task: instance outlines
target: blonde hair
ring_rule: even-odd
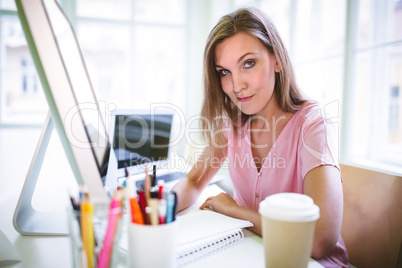
[[[250,116],[243,113],[238,108],[223,91],[221,87],[219,74],[215,69],[214,53],[217,45],[227,38],[232,36],[240,32],[246,33],[259,39],[275,57],[279,66],[280,70],[275,76],[275,85],[274,90],[277,102],[280,108],[285,112],[294,112],[299,109],[304,99],[296,83],[292,65],[285,47],[273,23],[267,15],[255,8],[241,8],[228,15],[223,16],[212,30],[208,37],[204,52],[203,66],[204,72],[204,98],[201,115],[205,120],[201,121],[201,125],[204,130],[204,136],[211,146],[213,144],[223,145],[225,141],[222,131],[224,124],[224,120],[220,120],[226,116],[230,121],[232,127],[236,132],[248,120]]]

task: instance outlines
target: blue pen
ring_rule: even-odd
[[[175,208],[176,194],[174,191],[170,191],[167,196],[167,203],[166,220],[166,224],[167,224],[173,221],[175,216]]]

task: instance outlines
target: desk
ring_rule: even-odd
[[[14,228],[12,222],[13,214],[25,179],[40,133],[42,129],[0,129],[0,228],[8,239],[14,246],[22,257],[23,261],[15,265],[5,266],[14,268],[27,267],[72,267],[71,256],[70,242],[67,236],[54,237],[26,236],[21,236]],[[43,189],[40,184],[34,198],[41,199],[46,191],[45,202],[51,205],[51,210],[64,202],[65,195],[59,193],[59,198],[49,194],[48,189]],[[53,152],[57,155],[62,155],[60,163],[54,166],[56,169],[64,165],[67,160],[63,159],[64,155],[60,144],[55,147],[49,146],[50,158],[52,158]],[[53,177],[52,189],[59,189],[53,184],[58,182],[57,178]],[[46,159],[44,164],[46,167],[54,165]],[[45,177],[54,170],[43,170]],[[73,173],[67,168],[66,175]]]
[[[244,239],[241,243],[209,256],[196,261],[185,266],[191,268],[220,267],[251,267],[256,268],[261,267],[261,268],[265,267],[264,252],[262,238],[249,230],[245,229],[244,232]],[[222,190],[216,185],[210,185],[202,194],[195,204],[192,207],[180,213],[191,213],[191,210],[197,209],[207,197],[219,194]],[[312,259],[311,258],[308,267],[309,268],[317,268],[322,267],[320,264]]]
[[[36,236],[21,236],[14,228],[12,224],[12,219],[14,211],[33,153],[40,130],[30,129],[1,129],[0,134],[0,211],[1,215],[0,220],[0,228],[11,242],[20,254],[23,261],[15,265],[7,266],[12,268],[29,267],[51,268],[56,267],[72,267],[70,241],[67,236],[54,237]],[[189,264],[187,267],[193,268],[202,267],[264,267],[264,255],[262,241],[260,237],[249,231],[244,230],[245,238],[240,244]],[[188,210],[194,209],[209,195],[214,195],[220,192],[220,188],[215,185],[208,188],[193,207]],[[308,268],[321,267],[317,262],[311,260]],[[51,199],[53,207],[58,205],[53,203],[61,202],[66,196],[62,195],[61,201]],[[38,194],[39,199],[46,198],[48,201],[48,192],[44,197],[43,192]],[[60,145],[58,149],[60,154],[65,157]],[[60,165],[69,164],[65,161],[61,161]],[[53,164],[51,166],[57,169],[58,167]],[[23,153],[20,152],[23,147]],[[70,176],[71,172],[66,174]],[[69,200],[65,200],[67,204]]]

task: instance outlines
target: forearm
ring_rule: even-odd
[[[325,209],[323,204],[320,208],[320,212],[322,216],[317,220],[315,230],[313,243],[312,254],[313,258],[320,259],[328,255],[333,249],[338,241],[340,232],[342,215],[338,215],[342,212],[342,209],[340,212],[332,209],[328,205]],[[340,200],[337,205],[340,207],[343,205],[342,201]],[[339,219],[337,223],[332,217]],[[332,211],[332,215],[329,215],[328,211]],[[334,214],[339,214],[337,215],[333,215]]]
[[[203,190],[197,187],[196,187],[194,183],[190,178],[186,177],[182,179],[173,187],[172,191],[173,189],[176,193],[178,198],[178,211],[184,210],[185,209],[193,204],[197,199],[202,191]]]
[[[172,189],[177,193],[178,199],[178,210],[180,211],[190,206],[194,203],[213,177],[214,177],[220,168],[221,166],[211,165],[211,159],[216,155],[221,159],[226,156],[226,152],[224,150],[220,151],[213,151],[206,149],[203,154],[199,158],[194,166],[185,178],[181,179]]]
[[[249,228],[248,229],[257,234],[261,236],[262,235],[261,220],[261,215],[256,211],[254,211],[245,207],[239,206],[236,208],[234,208],[232,213],[229,213],[232,215],[227,215],[236,218],[250,221],[252,222],[254,226]]]
[[[317,220],[315,230],[313,243],[312,256],[317,259],[320,259],[328,255],[334,248],[338,240],[341,228],[343,208],[343,195],[339,171],[334,166],[322,166],[314,169],[307,174],[304,183],[304,193],[312,197],[314,201],[320,208],[320,218]]]

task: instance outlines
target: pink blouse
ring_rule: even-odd
[[[325,118],[324,110],[317,104],[313,102],[307,102],[294,114],[280,134],[262,164],[259,172],[252,155],[249,122],[242,128],[241,135],[237,135],[232,131],[226,134],[229,142],[227,162],[231,179],[234,186],[234,198],[238,204],[257,211],[260,202],[270,195],[282,192],[290,192],[303,193],[303,182],[306,174],[316,167],[323,165],[333,165],[339,169],[338,160],[338,134],[334,123]],[[337,267],[341,266],[350,267],[345,246],[340,235],[336,247],[328,257],[318,261],[326,267]],[[274,131],[276,126],[269,126],[269,131]]]

